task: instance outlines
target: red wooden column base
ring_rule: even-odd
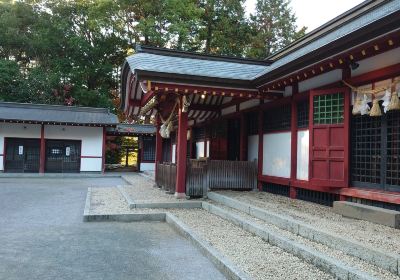
[[[291,186],[290,185],[290,190],[289,195],[291,199],[296,199],[297,195],[297,192],[295,187]]]
[[[40,160],[39,173],[44,173],[45,171],[45,146],[44,129],[44,124],[41,125],[41,130],[40,147]]]
[[[186,198],[186,168],[187,162],[186,164],[187,152],[187,128],[188,116],[187,112],[182,112],[182,108],[179,108],[178,117],[178,125],[177,148],[176,147],[177,154],[177,171],[176,188],[175,197],[180,198]]]

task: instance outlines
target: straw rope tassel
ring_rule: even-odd
[[[389,112],[391,110],[400,110],[400,101],[398,95],[396,91],[395,91],[393,92],[392,93],[391,100],[389,105],[388,108]]]
[[[371,117],[375,117],[382,116],[382,114],[381,109],[379,104],[379,100],[374,97],[373,101],[373,105],[370,111],[370,115]]]

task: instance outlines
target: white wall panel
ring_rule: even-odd
[[[309,131],[307,130],[301,130],[303,131],[298,131],[297,148],[297,179],[302,180],[308,180],[308,176],[309,156]]]
[[[176,144],[173,144],[172,147],[172,158],[171,162],[174,163],[176,163],[176,159],[175,161],[176,157]]]
[[[237,112],[236,111],[236,105],[232,106],[225,108],[221,110],[221,115],[225,115],[233,113]]]
[[[253,136],[248,136],[248,155],[247,157],[248,161],[257,161],[258,159],[258,150],[259,136],[257,135],[251,135]]]
[[[284,132],[282,133],[264,134],[263,141],[263,163],[262,174],[264,175],[288,178],[290,177],[291,159],[291,132]]]
[[[201,157],[205,157],[204,150],[204,141],[200,142],[196,142],[196,159],[199,159]]]
[[[155,163],[141,163],[140,166],[140,171],[154,171],[155,169]]]
[[[299,92],[301,92],[305,91],[326,85],[334,82],[339,81],[342,79],[342,71],[341,69],[338,69],[331,71],[314,77],[306,80],[299,83]]]
[[[207,149],[206,157],[210,157],[210,141],[208,140],[206,143],[207,147],[206,151]]]
[[[97,172],[102,171],[102,158],[81,158],[81,162],[80,171],[85,172]]]
[[[365,73],[385,67],[399,63],[400,63],[400,48],[397,48],[392,50],[363,60],[361,60],[356,62],[360,65],[357,69],[352,71],[352,76],[357,76],[361,74]]]
[[[243,110],[257,106],[260,104],[260,100],[258,99],[253,99],[240,103],[239,108],[241,110]]]

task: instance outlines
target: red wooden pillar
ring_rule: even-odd
[[[105,171],[105,166],[106,150],[106,127],[103,127],[103,135],[102,152],[102,173],[106,172]]]
[[[242,161],[246,161],[247,159],[248,138],[247,135],[247,126],[246,117],[244,113],[242,112],[240,115],[240,160]]]
[[[259,138],[258,147],[258,174],[259,178],[262,174],[263,160],[263,111],[260,109],[258,113],[258,134]],[[261,192],[262,188],[262,184],[259,180],[258,182],[258,188]]]
[[[297,104],[295,101],[294,95],[298,93],[298,85],[296,82],[292,87],[291,113],[291,167],[290,178],[291,184],[296,180],[297,176],[297,143],[298,139],[297,130]],[[295,199],[296,197],[296,189],[294,186],[290,185],[290,198]]]
[[[39,173],[44,173],[45,171],[45,146],[44,129],[44,124],[41,124],[41,130],[40,147],[40,160]]]
[[[156,120],[156,148],[155,163],[156,167],[155,168],[156,178],[157,176],[157,164],[161,162],[162,160],[162,138],[159,131],[160,131],[161,124],[160,117],[161,116],[157,115]],[[143,151],[143,148],[142,149]]]
[[[182,108],[180,104],[178,115],[178,124],[177,147],[176,149],[177,153],[177,170],[176,189],[175,196],[178,198],[183,198],[187,195],[185,194],[186,190],[186,176],[187,154],[187,132],[188,112],[182,112]],[[179,103],[182,104],[182,102]]]

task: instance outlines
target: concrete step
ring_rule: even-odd
[[[208,194],[208,198],[215,202],[220,204],[233,210],[229,212],[241,215],[243,220],[252,220],[258,224],[257,220],[267,223],[267,227],[271,227],[285,232],[276,233],[279,235],[290,233],[294,239],[301,238],[326,247],[338,252],[338,255],[342,254],[359,259],[367,265],[371,265],[387,271],[394,275],[400,275],[399,269],[400,263],[400,256],[388,253],[378,249],[369,247],[356,241],[348,240],[295,220],[289,217],[271,212],[265,209],[259,208],[251,205],[223,195],[212,192]]]
[[[334,212],[343,216],[357,219],[369,221],[373,223],[380,224],[394,228],[400,228],[400,212],[392,210],[356,203],[344,201],[335,201],[333,205],[333,210]]]

